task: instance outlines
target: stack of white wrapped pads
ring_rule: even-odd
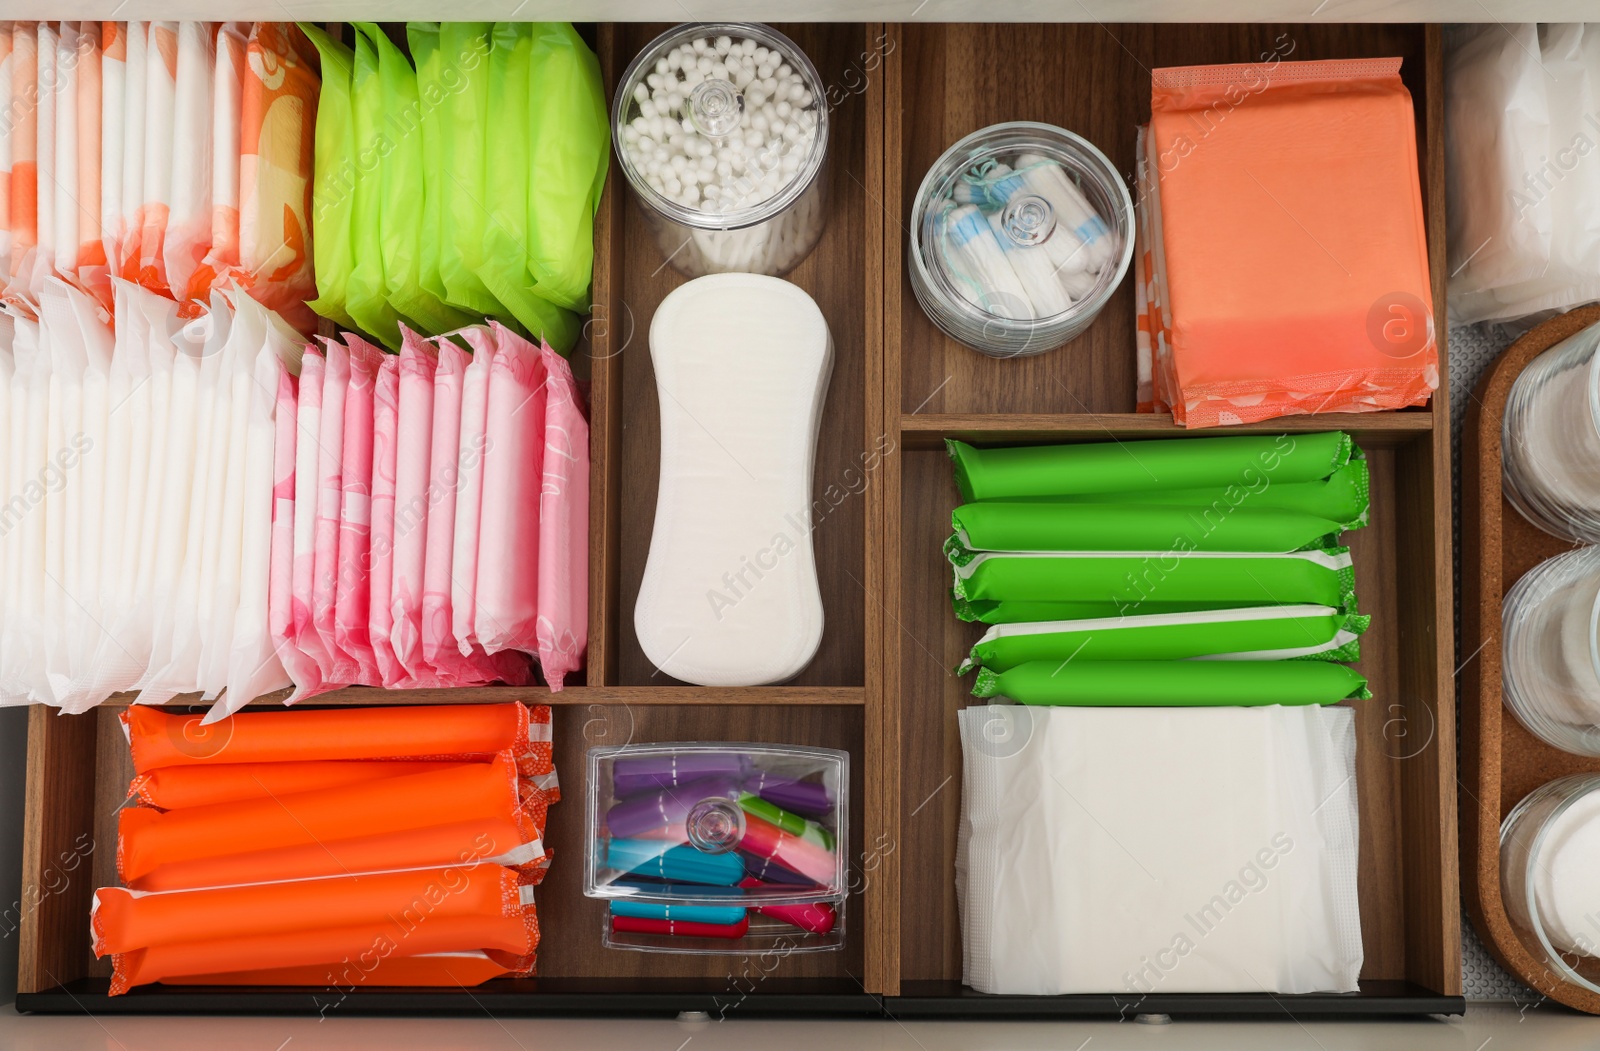
[[[114,281],[115,321],[93,296],[51,277],[41,289],[39,320],[0,315],[0,480],[0,701],[43,702],[79,712],[123,690],[150,704],[200,692],[219,718],[260,695],[293,685],[293,700],[349,683],[399,688],[533,682],[533,656],[554,689],[580,664],[586,640],[587,424],[567,361],[497,326],[430,341],[407,333],[401,355],[385,354],[354,335],[308,347],[284,321],[246,295],[214,293],[196,318],[180,318],[178,303],[129,282]]]

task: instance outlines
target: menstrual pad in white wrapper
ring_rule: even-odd
[[[964,981],[978,992],[1005,994],[1256,992],[1354,992],[1363,957],[1357,897],[1358,817],[1354,768],[1354,713],[1350,708],[1311,706],[1110,709],[973,706],[959,712],[964,764],[956,879],[962,920]]]
[[[653,536],[635,611],[635,629],[645,655],[665,674],[688,682],[716,686],[755,685],[785,681],[802,670],[817,651],[823,629],[823,611],[810,538],[812,473],[817,434],[832,362],[832,339],[816,303],[800,288],[776,278],[724,273],[690,281],[667,296],[655,314],[649,334],[661,413],[661,469]]]

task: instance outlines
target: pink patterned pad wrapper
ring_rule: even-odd
[[[569,362],[544,343],[540,348],[546,371],[542,487],[539,503],[539,546],[537,643],[540,664],[552,691],[561,691],[566,676],[580,668],[587,644],[587,556],[589,493],[589,430]]]
[[[335,639],[340,650],[358,663],[358,682],[379,686],[382,680],[369,636],[371,494],[375,440],[374,397],[377,377],[385,355],[381,349],[355,335],[346,333],[344,337],[349,350],[350,379],[345,402],[341,481],[342,487],[334,625]]]

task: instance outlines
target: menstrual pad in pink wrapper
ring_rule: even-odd
[[[323,669],[331,664],[312,623],[313,588],[316,574],[315,559],[316,504],[318,492],[323,383],[326,370],[325,358],[315,347],[307,346],[303,356],[298,392],[299,398],[296,439],[294,498],[296,511],[293,524],[290,639],[293,646],[310,661],[315,670],[315,679],[301,679],[291,667],[290,672],[297,689],[290,700],[297,700],[327,688]]]
[[[492,654],[509,649],[537,653],[539,537],[538,508],[542,483],[545,366],[538,348],[496,322],[494,326],[497,349],[490,375],[483,490],[480,517],[475,620],[475,635],[485,651]]]
[[[448,338],[437,341],[438,361],[434,384],[421,631],[423,659],[447,679],[458,682],[471,677],[472,669],[455,646],[451,622],[451,582],[454,547],[456,494],[459,483],[458,455],[464,374],[469,360],[466,352]]]
[[[410,678],[433,685],[445,685],[423,657],[421,646],[422,602],[427,531],[428,486],[431,456],[434,380],[438,357],[430,344],[402,325],[399,391],[399,438],[397,450],[392,582],[390,600],[393,624],[390,637],[397,660]]]
[[[540,664],[552,691],[561,691],[566,676],[580,667],[587,643],[587,570],[589,450],[588,425],[569,363],[545,343],[540,349],[546,372],[542,489],[539,501],[539,543],[537,644]]]
[[[380,686],[382,679],[369,637],[370,513],[374,447],[374,400],[376,379],[385,355],[381,349],[348,332],[343,336],[349,351],[350,378],[345,403],[341,482],[343,491],[340,511],[338,561],[334,622],[335,639],[340,650],[358,663],[358,682]]]
[[[275,419],[274,477],[269,592],[269,630],[277,653],[296,688],[297,697],[316,691],[322,682],[315,661],[297,647],[293,626],[293,603],[297,412],[297,382],[285,366],[280,366]]]
[[[311,612],[312,624],[328,662],[322,665],[324,677],[331,682],[346,684],[358,682],[360,665],[337,645],[334,620],[337,592],[340,519],[343,496],[342,478],[345,405],[350,375],[349,350],[338,341],[322,338],[326,358],[317,453],[318,474],[314,534],[314,571]]]
[[[457,480],[451,590],[452,635],[461,654],[468,655],[478,648],[475,627],[476,580],[486,434],[489,380],[494,356],[495,337],[493,332],[483,326],[465,329],[462,334],[474,352],[464,374],[460,434],[457,459]]]
[[[392,619],[391,599],[392,587],[400,373],[398,357],[385,354],[376,381],[374,396],[373,467],[370,544],[369,638],[383,686],[392,688],[404,684],[405,672],[396,658],[391,641]]]

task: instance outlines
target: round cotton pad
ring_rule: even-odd
[[[792,678],[813,658],[822,636],[823,610],[811,543],[811,485],[817,432],[832,362],[832,339],[816,302],[798,287],[776,278],[723,273],[692,280],[665,297],[652,322],[650,341],[661,412],[661,472],[651,545],[635,610],[635,627],[643,652],[663,673],[695,684],[719,686],[769,684]]]

